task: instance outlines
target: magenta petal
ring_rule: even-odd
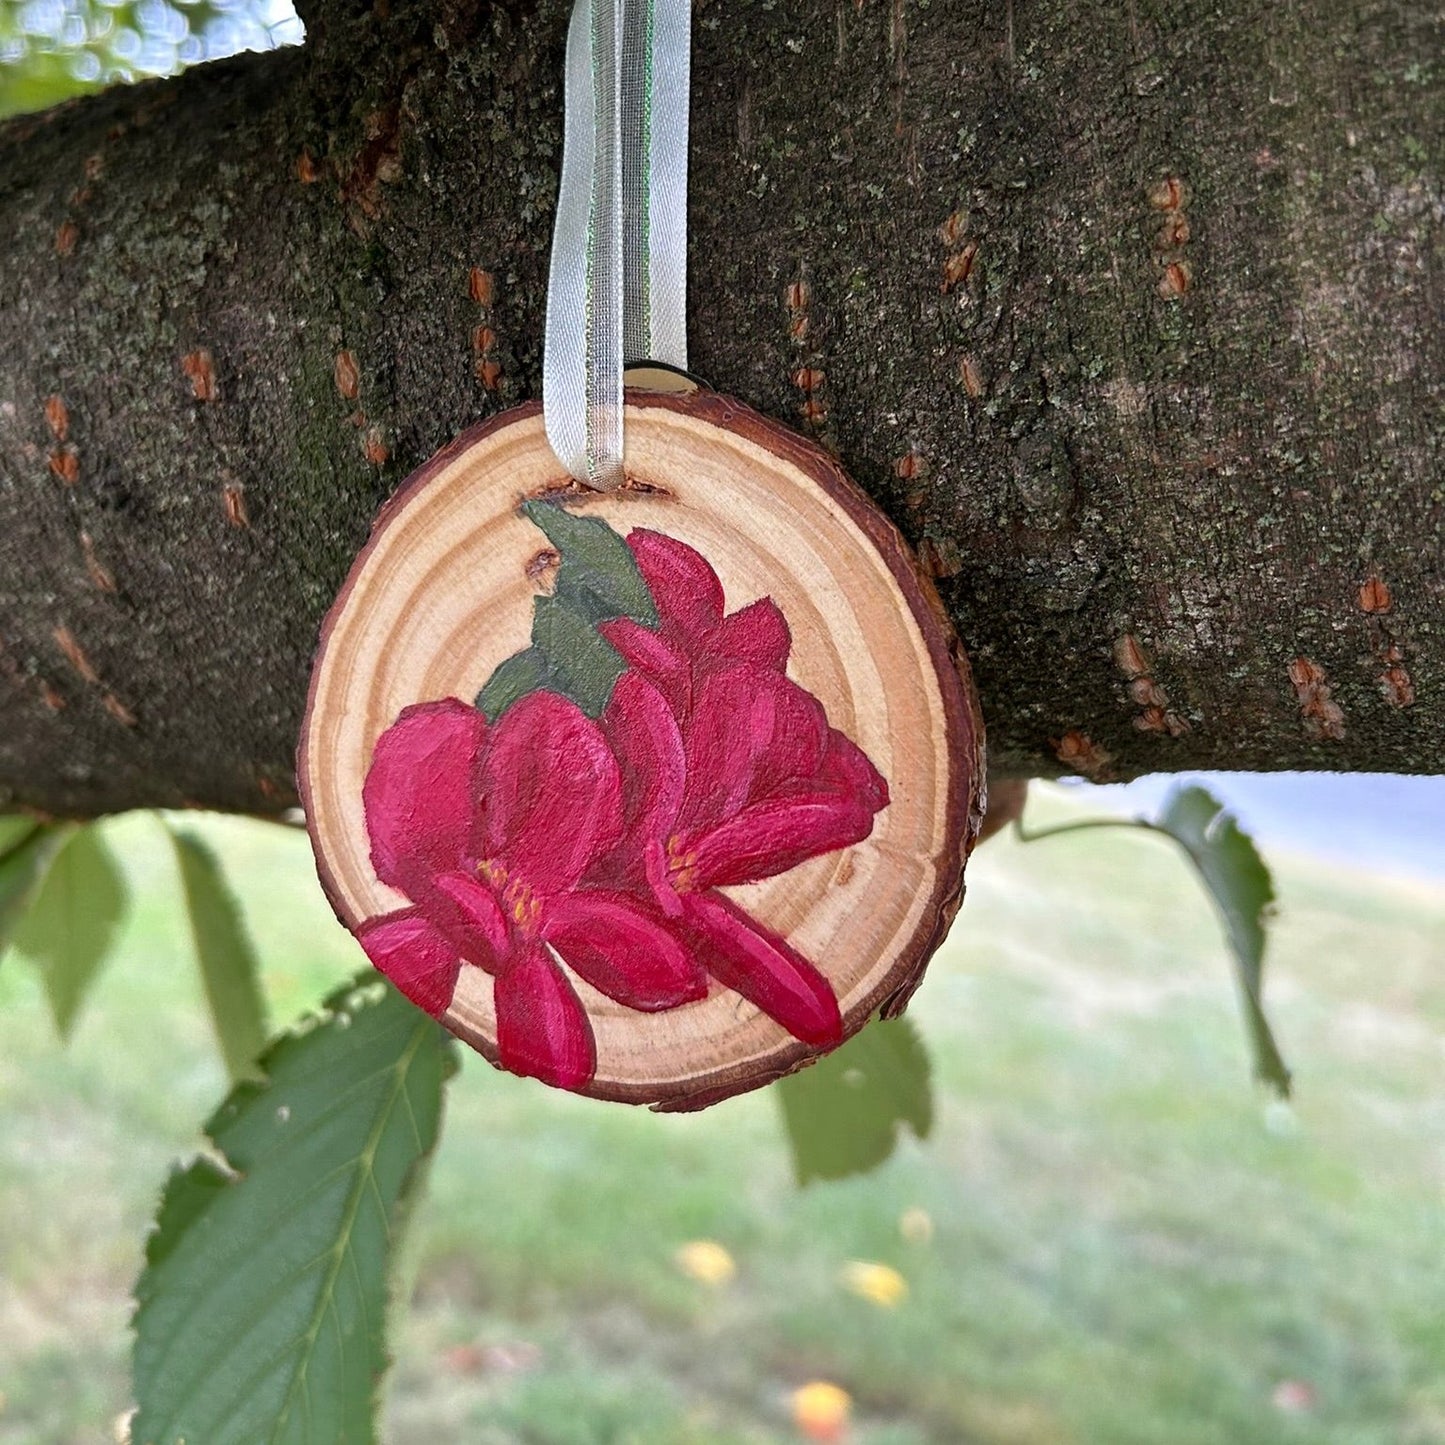
[[[815,776],[824,758],[829,728],[823,706],[815,696],[783,675],[749,669],[756,682],[751,721],[755,749],[753,800],[780,792],[791,792]]]
[[[712,649],[730,659],[781,672],[787,663],[791,645],[791,634],[783,614],[771,598],[765,597],[726,617],[715,632]]]
[[[689,839],[682,848],[693,860],[698,887],[750,883],[781,874],[807,860],[856,844],[871,833],[874,812],[855,797],[828,791],[820,791],[787,798],[770,799],[750,807],[696,839]]]
[[[541,893],[563,892],[575,884],[590,864],[616,842],[622,829],[621,782],[617,763],[599,725],[570,700],[543,690],[526,696],[508,709],[493,732],[481,766],[484,854]]]
[[[658,689],[636,672],[626,673],[618,680],[601,723],[617,760],[622,780],[625,841],[638,849],[647,838],[666,838],[675,823],[685,784],[685,761],[683,743],[676,716]]]
[[[819,781],[853,798],[870,812],[875,813],[888,805],[890,798],[887,782],[861,748],[837,730],[830,728],[823,759],[818,772]]]
[[[658,920],[645,913],[631,897],[622,893],[580,892],[552,903],[542,935],[568,967],[605,995],[630,1008],[645,1011],[669,1009],[706,996],[707,976],[686,947]]]
[[[475,709],[453,698],[407,707],[377,741],[362,792],[373,866],[380,880],[413,896],[415,889],[428,875],[456,868],[469,853],[475,823],[477,766],[487,729],[484,717]]]
[[[708,949],[703,959],[710,973],[720,982],[744,996],[803,1042],[822,1047],[834,1046],[842,1040],[842,1020],[835,995],[825,975],[781,938],[756,924],[743,910],[719,892],[684,895],[686,917]]]
[[[496,979],[494,989],[498,1049],[502,1066],[517,1074],[534,1077],[561,1088],[577,1089],[589,1082],[595,1070],[595,1046],[589,1021],[569,982],[538,945],[534,946]]]
[[[403,910],[366,921],[356,931],[356,936],[375,967],[391,981],[404,996],[433,1016],[440,1016],[450,1005],[461,966],[457,951],[453,943],[415,910]]]
[[[665,634],[646,627],[630,618],[622,618],[598,624],[598,631],[617,650],[629,667],[658,687],[676,714],[681,715],[687,713],[691,697],[692,665],[686,653],[679,648],[674,640],[678,635],[675,630]]]
[[[669,675],[686,667],[687,659],[663,634],[632,619],[623,617],[598,623],[598,630],[630,666],[645,673]]]
[[[634,529],[627,539],[664,622],[674,622],[688,633],[696,634],[711,630],[721,621],[724,604],[724,591],[716,573],[700,552],[684,543],[649,529]]]
[[[813,778],[823,758],[828,732],[825,713],[817,699],[783,675],[752,666],[741,665],[710,673],[699,690],[687,741],[688,787],[680,821],[688,831],[700,831],[734,817],[745,805],[779,793],[795,792]]]
[[[434,887],[446,901],[446,922],[464,942],[463,952],[469,959],[490,971],[495,971],[498,959],[509,949],[509,930],[494,892],[475,877],[459,873],[442,874],[433,880]]]

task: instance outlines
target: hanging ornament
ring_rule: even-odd
[[[543,404],[518,407],[465,434],[415,473],[386,506],[323,626],[298,757],[298,778],[321,877],[333,907],[379,969],[409,998],[502,1068],[602,1098],[690,1109],[775,1079],[843,1041],[875,1014],[901,1010],[956,911],[982,800],[982,728],[966,665],[934,591],[893,526],[819,447],[686,377],[685,268],[688,0],[578,0],[569,35],[566,142],[549,292]]]

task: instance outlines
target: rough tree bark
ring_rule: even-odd
[[[718,387],[820,436],[925,552],[975,661],[997,771],[1111,774],[1205,766],[1437,769],[1445,740],[1445,575],[1442,571],[1442,40],[1436,8],[1409,0],[1305,6],[1141,0],[1094,6],[1058,0],[701,0],[696,25],[690,314],[695,369]],[[73,813],[187,802],[261,811],[290,804],[292,755],[318,623],[380,503],[406,473],[467,424],[538,391],[547,248],[559,157],[564,0],[311,2],[305,49],[234,60],[0,126],[0,800]]]

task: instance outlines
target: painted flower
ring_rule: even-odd
[[[792,641],[785,619],[770,598],[728,614],[719,577],[697,550],[654,532],[635,530],[625,542],[601,524],[528,513],[564,554],[555,597],[574,625],[534,628],[532,647],[507,663],[509,684],[486,710],[451,699],[407,708],[377,742],[362,794],[374,870],[410,904],[359,926],[358,936],[375,965],[417,1004],[438,1017],[449,1008],[464,966],[491,975],[501,1065],[570,1089],[585,1086],[597,1067],[593,1032],[572,976],[628,1008],[656,1012],[701,999],[713,981],[739,993],[806,1043],[823,1048],[842,1041],[838,998],[819,969],[724,890],[780,875],[807,860],[860,842],[889,798],[886,783],[861,750],[828,722],[821,702],[785,674]],[[570,684],[600,679],[612,694],[595,722],[567,692]],[[592,608],[632,607],[597,624]],[[528,679],[529,692],[508,692],[515,675]],[[578,557],[567,580],[569,545]]]
[[[634,529],[626,541],[657,606],[661,625],[655,629],[626,617],[602,624],[600,629],[629,665],[653,683],[680,715],[691,711],[695,685],[714,668],[743,664],[782,675],[791,649],[791,633],[779,607],[768,597],[727,615],[722,583],[708,561],[692,547],[649,529]]]
[[[357,934],[373,963],[409,998],[435,1016],[449,1007],[462,966],[477,966],[493,976],[498,1052],[505,1068],[572,1089],[584,1084],[595,1070],[595,1046],[588,1018],[561,963],[603,993],[630,1008],[649,1011],[672,1008],[705,995],[708,984],[701,966],[647,903],[620,889],[583,885],[583,878],[622,840],[624,787],[617,759],[601,729],[572,702],[549,691],[526,695],[491,726],[478,710],[452,699],[406,708],[376,745],[363,797],[375,871],[380,880],[407,896],[411,906],[365,922]]]
[[[855,844],[870,834],[875,814],[888,803],[887,784],[860,749],[829,723],[820,701],[783,673],[791,643],[785,620],[770,599],[725,615],[721,584],[705,559],[689,546],[655,533],[636,531],[628,539],[663,620],[656,633],[629,622],[605,623],[601,629],[630,665],[615,687],[602,723],[621,767],[624,824],[619,845],[598,862],[598,876],[649,895],[714,978],[746,997],[802,1040],[822,1047],[840,1042],[843,1028],[836,997],[824,974],[781,937],[760,924],[721,889],[771,878],[815,857]]]

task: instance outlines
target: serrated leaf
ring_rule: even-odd
[[[261,988],[258,962],[239,907],[229,889],[214,851],[198,836],[188,831],[170,830],[179,867],[196,958],[213,1025],[228,1073],[234,1082],[257,1076],[256,1061],[264,1046],[267,1033],[265,998]]]
[[[496,722],[512,704],[530,693],[550,686],[552,682],[550,670],[545,656],[534,646],[503,660],[477,695],[475,705],[490,722]]]
[[[148,1268],[158,1268],[186,1237],[188,1231],[215,1202],[220,1192],[235,1183],[235,1178],[210,1158],[198,1158],[187,1169],[174,1169],[164,1188],[153,1230],[147,1240],[146,1262]]]
[[[928,1137],[933,1117],[929,1058],[924,1045],[908,1019],[872,1022],[852,1039],[815,1064],[781,1081],[776,1087],[792,1151],[795,1174],[800,1186],[814,1179],[836,1179],[873,1170],[893,1153],[900,1129],[906,1125],[920,1138]]]
[[[130,1428],[134,1445],[363,1445],[375,1439],[374,1397],[386,1363],[384,1331],[388,1273],[412,1195],[439,1134],[443,1085],[456,1067],[454,1046],[435,1022],[370,974],[330,998],[318,1020],[280,1037],[261,1058],[264,1079],[239,1085],[205,1127],[222,1160],[201,1159],[171,1176],[137,1287],[133,1381],[139,1409]]]
[[[73,825],[57,824],[38,824],[29,819],[18,820],[6,817],[6,846],[0,854],[0,957],[6,953],[16,929],[31,905],[42,879],[56,852],[73,830]]]
[[[54,854],[30,905],[14,931],[13,948],[38,966],[60,1037],[68,1040],[85,999],[113,948],[129,897],[124,878],[96,826],[73,830]]]
[[[623,537],[600,518],[579,516],[554,503],[533,500],[523,503],[522,511],[556,548],[560,558],[555,593],[571,601],[576,611],[594,621],[628,617],[654,628],[659,622],[655,602]]]
[[[1188,786],[1171,793],[1155,825],[1177,841],[1193,861],[1221,917],[1236,965],[1236,974],[1254,1056],[1256,1076],[1284,1097],[1289,1096],[1291,1079],[1263,1009],[1262,978],[1266,913],[1275,898],[1271,875],[1254,844],[1219,801],[1202,787]]]

